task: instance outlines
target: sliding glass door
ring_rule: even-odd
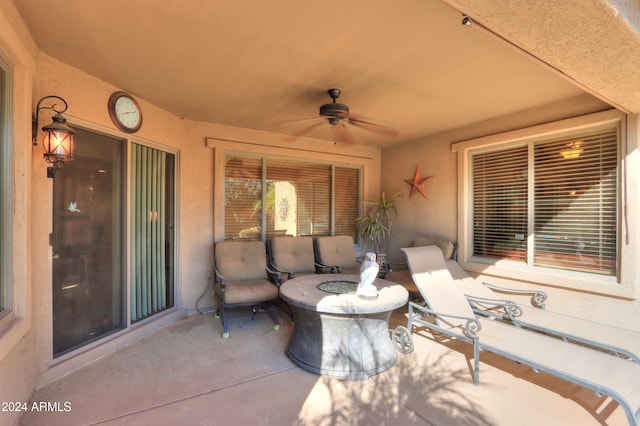
[[[174,280],[175,244],[175,154],[131,142],[131,160],[128,178],[126,171],[127,140],[77,129],[75,160],[58,172],[53,181],[53,231],[49,237],[53,254],[53,356],[58,357],[99,340],[132,324],[173,307],[175,290]],[[129,185],[130,200],[127,206],[127,180]],[[131,242],[126,251],[127,239]],[[127,226],[131,230],[127,238]]]
[[[53,183],[53,231],[49,238],[52,246],[53,280],[53,355],[56,357],[106,336],[125,327],[124,307],[124,214],[124,140],[77,129],[75,160],[56,173]]]

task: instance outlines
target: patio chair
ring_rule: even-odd
[[[316,250],[316,259],[317,263],[330,268],[332,273],[355,274],[360,274],[360,265],[357,260],[354,245],[353,238],[349,236],[323,236],[315,238]]]
[[[223,338],[229,338],[228,318],[247,315],[254,316],[258,313],[271,313],[274,321],[274,330],[279,330],[278,316],[273,303],[279,298],[279,288],[267,278],[267,261],[265,243],[261,241],[227,241],[216,243],[214,247],[215,267],[215,276],[214,293],[221,302],[216,312],[216,317],[222,318],[223,326]],[[234,313],[228,311],[242,308],[244,312]]]
[[[640,333],[635,331],[547,310],[544,309],[547,296],[544,292],[515,289],[496,286],[488,283],[484,283],[470,276],[454,261],[446,261],[447,268],[458,286],[470,302],[475,312],[481,315],[497,317],[511,323],[517,327],[523,327],[602,349],[619,356],[627,357],[640,364]],[[516,294],[514,293],[532,294],[532,302],[539,307],[520,304],[508,299],[498,292]]]
[[[296,237],[288,236],[275,236],[269,242],[269,257],[270,269],[282,275],[280,281],[314,273],[329,272],[328,268],[321,265],[316,262],[313,242],[313,238],[308,236],[300,236]]]
[[[427,306],[409,302],[409,319],[407,328],[400,326],[393,331],[393,337],[400,350],[413,347],[411,330],[414,323],[430,330],[473,345],[473,383],[479,385],[479,364],[481,351],[492,352],[532,368],[537,372],[542,371],[592,390],[599,395],[607,395],[617,402],[623,409],[630,425],[636,425],[640,420],[640,364],[604,353],[600,351],[510,325],[496,319],[475,315],[469,302],[450,276],[439,249],[433,245],[424,247],[404,248],[411,274]],[[427,317],[434,318],[432,322]]]

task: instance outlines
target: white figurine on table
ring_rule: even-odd
[[[365,254],[365,259],[360,270],[360,281],[357,288],[356,293],[359,296],[372,298],[378,295],[377,289],[373,284],[378,275],[379,270],[379,266],[376,260],[376,255],[372,251]]]

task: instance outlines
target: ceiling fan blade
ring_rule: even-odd
[[[316,116],[314,117],[310,117],[301,119],[291,120],[279,123],[281,124],[279,125],[286,125],[302,123],[311,122],[322,122],[327,120],[327,117],[320,116]]]
[[[311,124],[304,127],[300,129],[295,131],[294,134],[298,136],[304,136],[310,133],[315,129],[322,126],[326,120],[327,119],[323,118],[320,120],[316,119],[312,119],[302,120],[301,121],[311,122]]]
[[[327,91],[332,99],[332,103],[320,105],[319,116],[287,122],[290,123],[303,123],[310,122],[311,124],[293,133],[300,136],[305,135],[326,122],[329,126],[333,134],[333,138],[334,142],[343,142],[351,144],[357,144],[358,142],[354,134],[349,127],[350,125],[391,138],[397,137],[399,133],[394,125],[384,124],[361,115],[350,113],[348,105],[336,102],[341,93],[341,89],[337,88],[332,88]]]
[[[350,117],[349,119],[349,123],[364,130],[373,132],[392,138],[398,137],[399,133],[397,129],[390,125],[386,125],[377,123],[367,120],[358,118]]]
[[[342,142],[348,144],[357,144],[357,141],[349,130],[349,129],[343,120],[337,125],[331,126],[335,137],[334,142]]]
[[[326,118],[317,116],[315,117],[311,117],[300,119],[290,120],[278,123],[279,127],[284,130],[286,129],[286,133],[291,133],[297,135],[303,135],[309,132],[314,128],[319,126],[325,122]]]

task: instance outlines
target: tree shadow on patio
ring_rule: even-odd
[[[451,424],[484,425],[493,424],[492,416],[468,394],[475,388],[466,368],[450,362],[450,354],[457,355],[455,348],[435,352],[427,350],[417,341],[416,350],[410,354],[399,354],[396,363],[391,368],[362,381],[351,381],[322,375],[309,393],[296,419],[293,424],[300,426],[376,424]],[[389,326],[391,330],[397,325],[406,324],[405,312],[402,308],[393,312]],[[342,348],[334,357],[349,357],[349,348]],[[360,344],[373,346],[377,343],[366,339]],[[363,349],[375,355],[376,351],[374,347]]]
[[[422,354],[399,355],[397,362],[392,368],[365,381],[351,381],[321,376],[309,394],[294,424],[300,426],[374,424],[460,424],[487,425],[491,424],[483,408],[466,395],[465,390],[470,387],[468,372],[465,368],[453,370],[448,366],[446,353],[437,355],[420,353]]]
[[[582,407],[599,424],[606,425],[615,418],[614,411],[618,410],[617,416],[621,414],[622,410],[617,402],[606,396],[597,394],[590,390],[556,376],[543,372],[537,371],[526,365],[492,352],[481,352],[481,370],[484,364],[506,373],[517,379],[523,380],[555,394],[564,399],[570,400]],[[473,376],[473,350],[471,345],[439,334],[432,335],[425,327],[414,327],[413,332],[414,338],[418,336],[444,346],[452,356],[458,354],[464,356],[468,368],[461,374],[461,381],[471,381]],[[480,387],[491,385],[483,380],[481,375]]]

